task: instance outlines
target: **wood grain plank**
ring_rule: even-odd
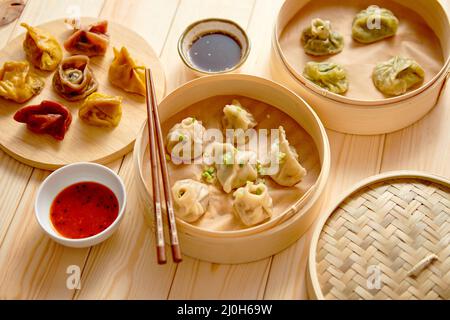
[[[47,298],[70,299],[74,294],[66,288],[66,267],[72,264],[82,266],[85,261],[87,251],[65,248],[56,244],[43,234],[34,218],[34,201],[38,187],[49,173],[41,170],[33,170],[29,183],[28,180],[33,169],[25,167],[2,153],[0,161],[1,182],[10,183],[8,192],[2,194],[8,204],[8,210],[4,217],[13,217],[13,221],[1,221],[0,234],[2,241],[0,253],[0,298],[27,298],[32,299]],[[66,17],[71,7],[76,6],[82,13],[98,14],[103,5],[103,0],[48,0],[42,1],[30,0],[19,21],[26,21],[31,24],[38,24],[49,20]],[[16,24],[13,31],[13,37],[23,31]],[[119,169],[121,161],[111,165]],[[17,207],[18,196],[23,194]]]
[[[131,154],[126,156],[120,172],[126,186],[129,200],[126,213],[120,229],[110,240],[92,249],[83,273],[81,290],[76,294],[75,299],[166,299],[174,276],[176,266],[171,263],[161,267],[156,264],[155,249],[155,242],[153,238],[153,233],[145,223],[142,205],[138,200],[134,182],[134,168]],[[157,52],[161,52],[164,46],[171,22],[178,6],[178,1],[167,1],[163,4],[159,1],[133,0],[129,8],[127,2],[113,0],[106,2],[101,17],[122,23],[139,32],[145,37]],[[158,30],[158,36],[153,35],[152,30]]]

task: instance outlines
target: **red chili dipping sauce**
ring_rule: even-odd
[[[105,230],[118,218],[119,204],[116,196],[109,188],[101,184],[93,182],[82,182],[70,186],[59,193],[53,201],[50,212],[50,216],[53,226],[62,236],[72,239],[80,239],[90,237],[98,234]]]

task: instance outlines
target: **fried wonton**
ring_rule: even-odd
[[[131,93],[135,93],[144,96],[146,95],[145,74],[145,66],[138,64],[130,55],[128,51],[124,46],[120,51],[114,48],[114,53],[115,57],[110,67],[109,72],[109,78],[111,83],[116,86],[121,88],[126,91]]]
[[[25,23],[20,24],[28,31],[23,45],[27,58],[36,68],[46,71],[54,71],[62,60],[63,54],[62,49],[56,39],[52,35],[45,31],[37,28],[32,27]]]
[[[31,131],[38,134],[48,134],[57,140],[63,140],[69,128],[72,121],[72,116],[70,111],[64,106],[56,102],[50,101],[42,101],[41,105],[34,105],[25,107],[18,110],[14,116],[14,119],[18,122],[27,124],[27,128]]]
[[[88,97],[79,111],[79,117],[85,122],[90,125],[102,127],[114,127],[118,125],[121,119],[122,115],[122,97],[109,96],[105,94],[99,93],[94,93]]]
[[[109,45],[108,25],[108,21],[101,21],[94,24],[87,26],[83,26],[80,28],[75,28],[73,34],[65,41],[64,46],[67,51],[72,54],[80,54],[88,56],[101,56],[105,55]]]
[[[26,61],[10,61],[5,63],[2,69],[0,69],[0,96],[6,99],[21,103],[25,102],[29,100],[40,93],[44,87],[45,83],[44,81],[30,70],[30,64]]]
[[[95,78],[92,71],[89,66],[89,57],[82,55],[78,55],[69,57],[63,60],[53,78],[53,85],[58,94],[69,101],[77,101],[85,98],[97,90],[98,86],[98,83]]]

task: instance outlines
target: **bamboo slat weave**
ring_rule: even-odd
[[[407,178],[386,181],[371,185],[351,195],[330,215],[321,232],[316,253],[316,264],[319,283],[324,297],[331,299],[450,299],[450,188],[433,182],[416,178]],[[408,274],[425,259],[433,255],[437,255],[416,276]]]

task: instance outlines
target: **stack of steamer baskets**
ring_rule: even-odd
[[[379,0],[359,0],[351,1],[329,0],[287,0],[282,7],[275,28],[273,47],[272,71],[274,78],[302,96],[316,111],[327,128],[346,133],[365,135],[386,133],[402,129],[419,120],[435,106],[449,76],[450,54],[450,23],[444,9],[437,0]],[[450,181],[445,178],[418,172],[399,171],[379,175],[358,183],[334,204],[331,209],[321,213],[314,228],[309,255],[307,277],[308,293],[313,299],[450,299]],[[422,86],[401,96],[392,98],[382,96],[373,86],[370,72],[377,62],[384,61],[396,54],[410,56],[423,65],[427,75]],[[351,24],[355,14],[371,5],[377,5],[391,10],[400,20],[399,31],[395,37],[369,45],[356,44],[351,37]],[[300,41],[301,31],[316,17],[328,20],[345,38],[345,48],[340,54],[320,59],[305,56]],[[302,74],[304,65],[308,60],[315,61],[329,60],[343,64],[349,74],[350,89],[345,96],[327,92],[310,82]]]
[[[413,124],[424,116],[436,105],[449,74],[450,56],[450,26],[448,16],[438,0],[359,0],[351,1],[329,0],[286,0],[281,9],[276,23],[273,43],[272,74],[275,80],[285,85],[303,97],[314,109],[327,128],[341,132],[362,135],[382,134],[399,130]],[[398,97],[385,97],[375,89],[371,78],[372,70],[378,62],[385,61],[395,55],[400,55],[412,58],[421,64],[426,73],[425,82],[418,88]],[[352,40],[351,32],[353,17],[360,11],[371,5],[377,5],[391,10],[399,18],[400,24],[399,29],[395,37],[367,45],[359,44]],[[318,17],[331,21],[333,28],[339,31],[344,37],[345,45],[342,52],[333,56],[322,58],[309,57],[304,53],[300,39],[302,30],[308,26],[313,18]],[[303,75],[303,69],[307,61],[325,61],[341,63],[348,73],[349,82],[349,91],[344,95],[335,94],[324,90],[307,80]]]
[[[249,75],[235,74],[227,74],[200,78],[187,83],[168,95],[159,105],[162,127],[165,134],[175,123],[188,116],[194,116],[208,128],[212,122],[216,124],[226,102],[230,103],[232,98],[238,98],[244,106],[250,107],[259,125],[277,129],[281,124],[285,127],[288,137],[299,153],[300,159],[309,172],[303,181],[293,189],[276,187],[268,192],[274,197],[274,213],[271,219],[259,225],[248,228],[243,227],[230,229],[224,227],[211,229],[203,222],[190,224],[178,218],[177,222],[179,238],[183,254],[209,262],[229,264],[244,263],[259,260],[278,253],[299,239],[315,220],[319,210],[314,208],[320,205],[319,198],[323,192],[329,175],[330,165],[330,149],[325,129],[314,111],[297,95],[288,89],[269,80]],[[137,138],[134,157],[139,194],[144,205],[144,211],[150,225],[154,226],[151,192],[151,175],[149,167],[148,140],[148,130],[146,125]],[[185,178],[198,179],[199,173],[191,174],[188,164],[183,168],[176,168],[171,162],[171,184],[178,180],[178,170],[187,170]],[[207,212],[203,221],[227,219],[231,221],[240,221],[230,212],[217,212],[213,219]],[[215,196],[221,191],[211,186],[211,191]],[[223,201],[231,201],[231,193]]]

